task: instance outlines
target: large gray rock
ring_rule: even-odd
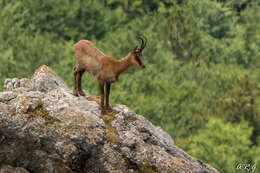
[[[30,173],[25,169],[20,167],[14,168],[12,166],[8,165],[2,165],[0,169],[0,173]]]
[[[113,111],[102,114],[100,110],[97,102],[90,100],[97,100],[89,95],[77,97],[73,95],[64,82],[48,66],[40,66],[31,79],[6,79],[4,86],[5,91],[0,93],[0,172],[34,172],[58,173],[81,172],[105,172],[124,173],[145,172],[149,173],[156,172],[163,172],[214,173],[218,171],[206,164],[190,156],[180,149],[175,146],[173,141],[169,135],[160,128],[153,125],[142,116],[136,114],[127,107],[123,105],[114,106]]]

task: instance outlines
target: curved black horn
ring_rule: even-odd
[[[147,42],[147,38],[145,37],[143,38],[145,38],[144,49],[146,46]]]
[[[141,38],[143,37],[138,37],[138,40],[139,38],[142,42],[140,47],[140,51],[142,51],[146,46],[147,40],[144,36],[145,39]]]

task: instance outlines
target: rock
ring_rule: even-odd
[[[4,86],[4,92],[0,92],[0,173],[9,172],[35,172],[39,173],[44,172],[52,173],[61,172],[67,173],[74,172],[101,172],[124,173],[147,172],[151,173],[156,172],[195,172],[199,173],[204,172],[216,173],[218,171],[206,164],[190,156],[180,149],[174,146],[174,142],[170,136],[159,127],[156,127],[142,116],[138,115],[126,106],[122,105],[117,105],[113,107],[113,111],[101,113],[98,103],[90,100],[90,95],[82,96],[78,97],[74,96],[65,83],[59,78],[55,72],[45,65],[38,68],[31,79],[6,79]]]
[[[12,166],[8,165],[4,165],[0,167],[0,173],[29,173],[27,170],[21,167],[19,167],[13,168]]]

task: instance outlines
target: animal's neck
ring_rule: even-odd
[[[127,55],[127,56],[119,60],[118,61],[118,66],[116,67],[118,67],[116,71],[117,74],[119,75],[125,71],[130,67],[132,66],[132,63],[130,61],[130,55]]]

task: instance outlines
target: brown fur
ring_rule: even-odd
[[[119,75],[130,67],[134,65],[140,68],[146,68],[142,60],[142,51],[147,43],[142,40],[142,44],[140,49],[136,47],[133,51],[132,51],[125,57],[119,60],[112,57],[106,55],[96,48],[92,42],[88,40],[81,40],[75,44],[75,48],[76,64],[74,68],[74,85],[73,94],[77,96],[80,95],[85,95],[82,89],[81,84],[81,79],[84,72],[86,71],[94,76],[98,81],[100,91],[101,101],[101,108],[104,109],[104,86],[106,86],[106,108],[110,110],[109,103],[110,85],[118,80]]]

